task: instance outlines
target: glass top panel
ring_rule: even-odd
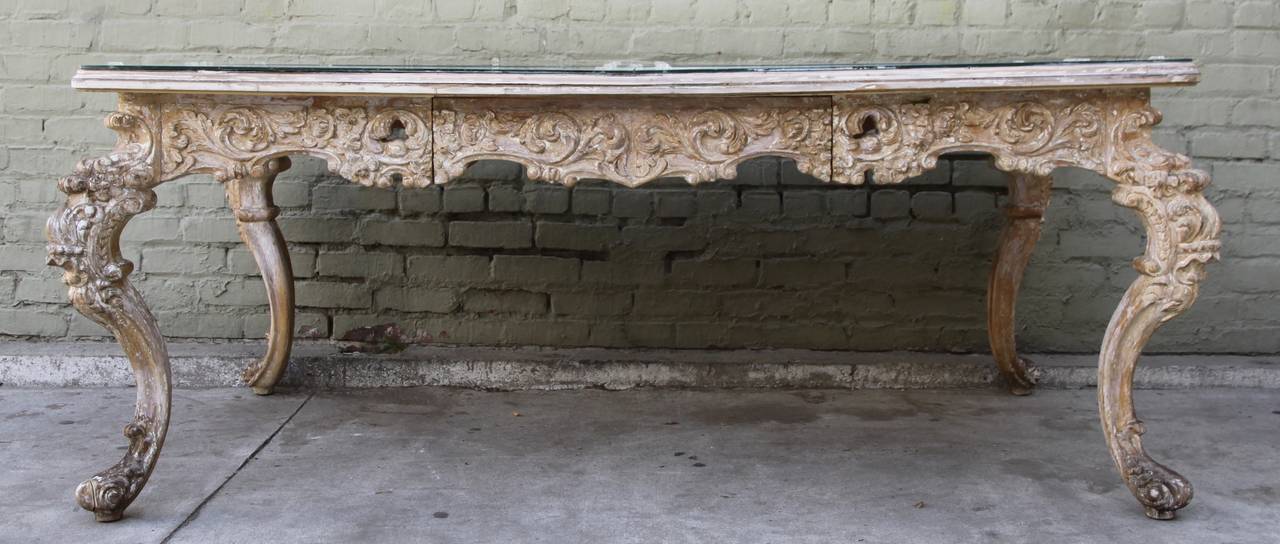
[[[1184,58],[1149,57],[1141,59],[1073,59],[1010,61],[1000,62],[819,64],[769,65],[727,65],[673,66],[665,63],[613,62],[594,67],[578,66],[555,67],[551,66],[414,65],[160,65],[115,63],[81,66],[86,70],[114,70],[179,72],[190,71],[213,71],[271,73],[327,72],[338,73],[427,73],[436,72],[509,74],[536,73],[605,74],[721,73],[744,72],[793,72],[847,70],[892,70],[955,67],[989,67],[1121,63],[1171,62],[1190,62]]]

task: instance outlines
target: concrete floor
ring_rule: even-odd
[[[1271,543],[1280,535],[1280,392],[1260,390],[1139,391],[1137,400],[1149,427],[1148,444],[1154,455],[1187,475],[1196,486],[1196,498],[1175,522],[1148,521],[1113,470],[1098,432],[1093,391],[1043,391],[1018,399],[993,390],[945,391],[536,391],[493,393],[440,388],[374,389],[256,398],[243,389],[181,390],[175,393],[175,419],[158,470],[122,522],[99,524],[73,504],[71,490],[85,477],[112,462],[125,446],[119,431],[131,411],[133,391],[126,389],[2,389],[0,395],[0,542],[262,542],[603,543],[1058,542]]]

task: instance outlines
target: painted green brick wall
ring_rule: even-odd
[[[102,330],[68,309],[58,272],[44,265],[43,223],[60,198],[54,183],[82,156],[105,151],[113,139],[99,119],[114,106],[111,95],[75,93],[67,83],[78,64],[103,62],[364,63],[594,65],[617,59],[693,63],[924,61],[1107,56],[1190,56],[1202,62],[1205,83],[1196,88],[1158,91],[1154,102],[1167,113],[1158,141],[1192,156],[1217,179],[1210,195],[1225,219],[1224,263],[1214,265],[1197,307],[1161,331],[1151,349],[1184,352],[1280,352],[1280,10],[1274,0],[1129,0],[1125,1],[923,0],[493,0],[331,1],[307,0],[0,0],[0,335],[11,337],[101,337]],[[525,182],[512,163],[481,163],[455,184],[421,191],[381,191],[356,187],[326,174],[321,163],[300,158],[276,186],[298,282],[301,330],[308,337],[339,337],[352,327],[393,321],[425,342],[672,347],[806,347],[830,349],[984,350],[983,297],[1005,183],[981,158],[959,157],[903,187],[857,188],[820,184],[779,159],[750,162],[737,179],[698,187],[662,182],[634,191],[588,182],[573,189]],[[266,329],[264,291],[248,253],[240,245],[220,187],[205,176],[162,185],[159,208],[134,220],[126,232],[125,253],[141,266],[135,277],[170,337],[256,338]],[[1109,202],[1107,181],[1082,171],[1061,171],[1043,238],[1023,288],[1021,341],[1030,350],[1095,351],[1112,308],[1134,274],[1128,262],[1142,251],[1137,218]]]

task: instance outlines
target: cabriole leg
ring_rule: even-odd
[[[1220,224],[1217,213],[1200,193],[1208,178],[1201,171],[1188,170],[1174,173],[1149,185],[1118,185],[1113,194],[1114,201],[1139,212],[1147,231],[1147,252],[1134,263],[1140,275],[1127,290],[1111,319],[1100,350],[1098,396],[1102,427],[1110,453],[1126,484],[1143,506],[1148,517],[1163,520],[1172,519],[1178,509],[1185,507],[1192,498],[1192,487],[1185,477],[1152,459],[1143,448],[1141,437],[1145,429],[1135,412],[1132,399],[1132,386],[1135,364],[1146,342],[1160,325],[1185,311],[1196,298],[1205,263],[1218,258]]]
[[[272,188],[276,175],[291,166],[288,158],[282,157],[268,161],[245,176],[226,181],[228,199],[236,217],[240,237],[250,249],[262,275],[266,287],[270,312],[270,323],[267,335],[267,351],[262,360],[244,370],[243,378],[256,394],[263,395],[270,394],[286,368],[290,354],[294,324],[294,290],[291,263],[283,236],[275,220],[279,211],[272,201]]]
[[[1021,280],[1041,231],[1042,218],[1049,201],[1052,181],[1050,177],[1020,173],[1010,176],[1009,203],[1005,210],[1006,218],[988,285],[987,302],[988,334],[992,354],[1012,393],[1016,395],[1029,395],[1036,382],[1028,361],[1017,354],[1015,338],[1015,308]]]
[[[80,484],[75,493],[79,505],[93,512],[98,521],[117,521],[148,480],[164,442],[170,414],[170,372],[165,344],[154,319],[137,290],[126,280],[134,265],[120,256],[119,237],[128,219],[155,206],[155,193],[149,189],[154,178],[148,146],[125,137],[112,155],[80,162],[74,174],[60,181],[60,189],[68,195],[66,202],[48,221],[49,264],[65,268],[64,281],[69,287],[70,299],[81,313],[110,330],[121,345],[132,366],[137,384],[135,416],[123,431],[130,444],[122,460]],[[108,116],[107,125],[123,133],[144,131],[140,117],[120,112]]]

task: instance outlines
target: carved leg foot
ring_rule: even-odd
[[[1217,214],[1199,192],[1208,178],[1200,171],[1186,171],[1151,186],[1120,185],[1116,188],[1113,197],[1119,204],[1134,208],[1140,213],[1147,228],[1147,254],[1134,262],[1141,276],[1128,289],[1111,319],[1100,351],[1098,397],[1102,427],[1111,455],[1127,486],[1143,506],[1147,517],[1164,520],[1172,519],[1177,511],[1188,504],[1194,494],[1191,485],[1183,476],[1152,459],[1143,448],[1141,437],[1146,429],[1135,413],[1132,400],[1132,384],[1135,366],[1144,345],[1159,326],[1186,310],[1196,298],[1205,263],[1217,258],[1220,224]]]
[[[123,517],[123,511],[141,491],[153,469],[167,431],[168,403],[166,398],[162,423],[155,420],[155,414],[135,416],[135,420],[124,428],[124,434],[130,444],[127,454],[116,464],[81,483],[75,490],[76,501],[81,507],[94,513],[96,521],[103,522],[117,521]],[[158,403],[159,399],[149,398],[137,400],[140,413],[145,405]]]
[[[49,264],[65,268],[64,281],[69,287],[69,296],[78,310],[113,333],[131,362],[138,388],[134,419],[123,431],[130,444],[122,460],[81,484],[74,493],[79,505],[93,512],[98,521],[117,521],[146,483],[154,467],[165,438],[170,412],[170,370],[165,344],[154,319],[137,290],[126,280],[134,265],[121,257],[118,238],[129,218],[155,206],[155,194],[149,188],[152,177],[149,147],[126,138],[111,156],[81,162],[75,174],[62,180],[59,187],[68,195],[67,202],[48,220]],[[141,118],[118,112],[108,118],[108,126],[126,134],[139,134]]]
[[[1143,448],[1141,438],[1146,428],[1137,417],[1132,404],[1132,381],[1134,369],[1142,347],[1161,322],[1160,301],[1150,299],[1155,281],[1145,276],[1131,286],[1113,317],[1103,344],[1099,366],[1099,403],[1103,429],[1113,459],[1128,487],[1143,506],[1148,517],[1162,520],[1173,519],[1176,510],[1185,507],[1192,498],[1192,486],[1183,476],[1152,459]]]
[[[244,371],[243,378],[255,393],[261,395],[270,394],[286,368],[290,354],[294,324],[294,297],[291,264],[283,236],[275,220],[279,212],[272,202],[272,188],[276,175],[290,167],[289,159],[282,157],[268,161],[245,176],[227,181],[226,188],[230,204],[235,214],[241,238],[253,254],[266,286],[270,311],[270,323],[267,335],[267,352],[261,360]]]
[[[1042,218],[1049,201],[1052,181],[1050,177],[1016,173],[1010,180],[1009,203],[1006,209],[1006,222],[1001,234],[999,246],[989,281],[987,301],[988,335],[993,356],[1012,393],[1016,395],[1029,395],[1036,382],[1029,361],[1017,355],[1015,339],[1015,307],[1021,280],[1041,231]]]

